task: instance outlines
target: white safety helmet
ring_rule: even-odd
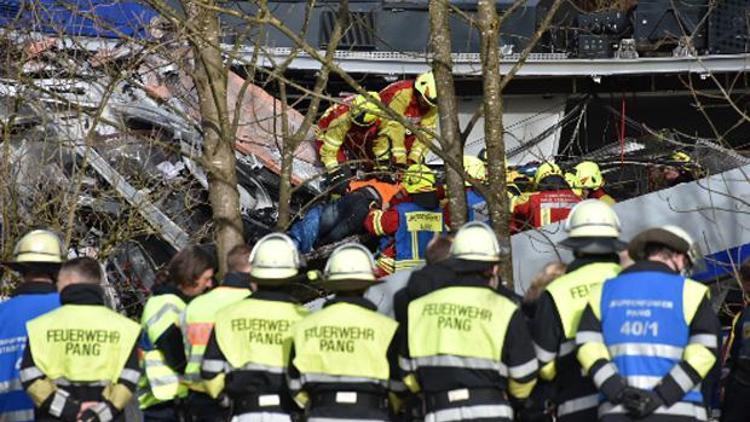
[[[576,204],[572,209],[564,225],[565,230],[570,238],[591,237],[598,237],[619,238],[621,231],[621,227],[619,219],[617,215],[611,207],[605,203],[597,199],[589,199]]]
[[[60,238],[52,231],[38,229],[40,230],[34,230],[24,235],[16,244],[13,253],[13,261],[3,263],[17,271],[33,270],[34,268],[47,271],[58,269],[62,262],[65,255]]]
[[[335,249],[329,257],[324,270],[322,286],[328,290],[337,291],[342,291],[361,290],[366,288],[376,282],[375,272],[376,268],[374,259],[370,251],[360,244],[354,243],[349,243],[340,246]]]
[[[637,260],[642,260],[647,258],[645,249],[648,244],[655,243],[664,245],[673,250],[679,253],[685,254],[688,258],[691,266],[696,265],[701,258],[701,254],[699,246],[694,240],[690,234],[680,227],[673,225],[665,225],[660,227],[648,229],[640,233],[633,238],[628,247],[628,252],[632,259]]]
[[[452,257],[464,260],[488,262],[499,262],[500,258],[501,250],[497,237],[493,231],[487,224],[477,221],[473,221],[465,224],[458,230],[452,243],[450,252]]]
[[[283,284],[293,277],[297,276],[301,265],[301,259],[298,251],[294,243],[286,234],[280,233],[271,233],[258,240],[251,252],[249,259],[251,267],[250,274],[251,279],[258,284],[273,285]]]

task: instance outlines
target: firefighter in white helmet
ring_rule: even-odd
[[[538,366],[527,325],[518,305],[511,296],[498,290],[501,248],[497,238],[491,228],[483,223],[474,221],[466,224],[457,232],[451,248],[453,276],[434,280],[435,289],[410,299],[405,309],[397,309],[396,313],[405,338],[400,339],[400,367],[408,373],[404,380],[410,391],[423,394],[426,412],[425,420],[481,420],[512,421],[514,415],[508,398],[523,399],[528,397],[536,381]]]
[[[287,285],[296,280],[304,280],[300,274],[301,258],[292,240],[283,233],[272,233],[260,239],[252,250],[250,257],[250,281],[257,285],[257,290],[249,297],[224,308],[216,314],[216,322],[208,342],[201,368],[201,374],[206,383],[208,393],[213,397],[219,397],[223,392],[231,401],[232,416],[235,421],[267,420],[260,417],[272,417],[275,421],[291,420],[291,414],[297,410],[288,391],[285,375],[289,358],[289,343],[294,325],[307,315],[308,311],[292,296],[286,290]]]
[[[663,226],[642,231],[629,243],[628,251],[635,263],[601,285],[590,289],[588,304],[581,318],[576,337],[578,359],[583,369],[593,380],[604,400],[599,406],[600,421],[642,420],[649,422],[686,421],[708,421],[701,384],[715,363],[719,344],[719,322],[711,306],[708,287],[685,277],[699,259],[698,247],[687,231],[675,226]]]
[[[590,199],[577,204],[572,210],[564,225],[568,236],[560,245],[572,250],[575,258],[567,267],[567,273],[551,282],[539,298],[532,326],[532,332],[540,365],[540,378],[558,385],[556,400],[558,421],[597,421],[598,393],[593,383],[582,375],[580,366],[575,356],[575,339],[578,323],[587,303],[589,289],[620,273],[618,253],[626,248],[626,244],[620,240],[620,221],[612,208],[602,201]]]
[[[34,421],[34,405],[23,389],[19,380],[18,365],[22,357],[27,336],[26,323],[31,320],[60,306],[59,296],[55,286],[57,274],[64,257],[61,241],[55,233],[47,230],[33,230],[22,237],[15,246],[12,260],[2,264],[21,274],[23,281],[11,295],[10,299],[0,304],[0,344],[4,345],[0,350],[0,386],[7,385],[8,389],[0,389],[0,420]]]
[[[291,389],[299,403],[307,409],[307,420],[317,420],[323,418],[334,420],[389,420],[388,397],[390,392],[397,394],[405,391],[405,386],[399,380],[395,338],[397,322],[376,312],[376,305],[362,296],[365,290],[376,282],[374,259],[369,251],[361,245],[352,243],[339,246],[328,259],[320,287],[335,294],[335,298],[326,302],[323,309],[307,317],[295,325],[294,330],[291,362],[288,376]]]

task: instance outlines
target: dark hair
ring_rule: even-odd
[[[198,246],[188,246],[177,253],[163,269],[157,277],[157,283],[164,284],[172,284],[178,286],[190,287],[195,286],[196,282],[201,275],[206,271],[214,268],[213,260],[209,253]]]
[[[99,262],[92,258],[88,257],[79,257],[67,261],[60,267],[60,273],[75,273],[79,282],[83,283],[98,284],[102,282],[103,276]]]
[[[425,259],[427,264],[433,264],[447,259],[450,255],[450,249],[453,242],[453,235],[441,235],[430,242],[425,252]]]
[[[232,248],[229,252],[227,256],[227,267],[229,272],[238,272],[249,264],[249,257],[251,253],[251,248],[247,245],[241,244]]]

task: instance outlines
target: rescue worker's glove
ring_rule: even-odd
[[[642,419],[652,414],[656,409],[664,404],[664,402],[656,392],[630,387],[626,387],[621,395],[621,401],[626,410],[628,415],[636,419]]]
[[[93,406],[88,408],[82,412],[78,418],[79,421],[87,422],[91,422],[110,421],[114,414],[118,413],[114,406],[106,402],[100,402]]]

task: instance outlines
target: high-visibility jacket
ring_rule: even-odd
[[[192,300],[186,307],[181,316],[181,328],[184,333],[186,352],[188,359],[184,377],[189,389],[200,392],[207,392],[206,387],[200,378],[201,364],[208,341],[214,326],[216,313],[221,309],[229,305],[240,301],[248,297],[251,293],[250,288],[230,287],[222,285]]]
[[[617,201],[611,196],[602,188],[598,188],[589,194],[589,198],[595,199],[599,199],[599,200],[604,202],[609,205],[614,205]]]
[[[40,290],[26,294],[22,293],[0,304],[0,421],[17,422],[34,421],[33,403],[23,389],[18,373],[27,338],[26,323],[31,320],[60,306],[59,296],[52,283],[33,283]]]
[[[179,317],[186,307],[185,302],[178,296],[174,294],[163,294],[150,297],[144,308],[141,320],[143,331],[141,344],[142,350],[141,363],[144,373],[139,384],[139,404],[142,409],[167,401],[186,396],[188,387],[182,382],[182,376],[167,364],[163,352],[155,346],[158,339],[172,326],[179,326]]]
[[[523,223],[530,224],[535,229],[554,222],[565,220],[572,209],[577,203],[581,201],[579,197],[569,189],[552,191],[542,191],[519,197],[514,204],[514,218]]]
[[[273,300],[262,300],[249,298],[229,306],[217,313],[214,329],[215,340],[225,360],[215,360],[207,357],[202,366],[203,372],[219,373],[219,376],[207,381],[208,393],[217,398],[224,388],[224,376],[235,371],[250,371],[266,374],[271,377],[283,377],[288,365],[293,326],[308,314],[307,309],[295,303]],[[259,394],[270,393],[281,394],[281,391],[255,391]],[[282,381],[274,384],[285,385]]]
[[[30,350],[38,369],[51,379],[62,379],[72,382],[89,382],[104,381],[117,382],[129,356],[139,338],[140,326],[131,320],[103,306],[91,305],[65,305],[27,323]],[[132,382],[137,382],[137,376]]]
[[[388,137],[378,135],[381,125],[379,119],[369,126],[360,126],[352,123],[349,114],[351,97],[344,100],[344,103],[331,106],[324,113],[316,126],[316,137],[318,141],[320,158],[325,167],[331,169],[350,159],[389,160],[389,146]]]
[[[706,413],[699,384],[716,362],[718,322],[708,300],[708,289],[703,285],[672,272],[665,264],[648,262],[638,262],[616,277],[591,290],[587,309],[582,317],[576,339],[579,345],[578,358],[582,367],[591,377],[604,396],[610,398],[617,393],[610,390],[623,382],[633,387],[655,391],[666,404],[655,410],[655,415],[684,416],[706,421]],[[623,406],[605,402],[599,408],[600,417],[625,413]]]
[[[428,396],[447,392],[452,406],[470,407],[471,413],[477,418],[512,419],[512,410],[504,401],[501,389],[515,397],[522,399],[528,397],[535,383],[538,366],[526,323],[516,303],[488,286],[467,279],[439,289],[413,300],[408,304],[406,326],[408,347],[401,359],[401,369],[410,374],[405,379],[407,386],[413,391],[422,391]],[[498,389],[493,406],[485,406],[481,403],[468,403],[464,406],[461,400],[471,400],[471,390]]]
[[[336,390],[336,385],[343,384],[346,391],[380,391],[385,397],[385,392],[391,388],[391,364],[394,360],[389,358],[389,353],[398,323],[391,319],[359,305],[345,302],[338,302],[326,306],[323,310],[313,313],[295,325],[293,339],[294,356],[292,362],[296,376],[290,379],[290,386],[300,404],[305,405],[311,389]]]
[[[435,131],[437,127],[437,107],[421,107],[418,100],[419,93],[414,88],[414,80],[403,80],[394,82],[380,91],[380,100],[392,110],[419,127]],[[407,135],[407,130],[400,122],[388,120],[381,131],[391,140],[391,153],[396,163],[406,164],[407,160],[418,163],[423,161],[427,147],[412,134]],[[407,146],[408,142],[412,145]]]
[[[429,210],[411,202],[405,202],[394,206],[399,214],[399,227],[395,234],[395,271],[417,266],[424,263],[424,257],[429,241],[437,234],[442,233],[445,229],[442,212],[439,208]]]
[[[591,289],[602,284],[606,280],[615,276],[620,272],[620,265],[610,262],[593,262],[582,266],[556,279],[549,284],[537,304],[537,312],[531,327],[537,355],[541,367],[540,378],[549,381],[555,380],[558,386],[557,403],[557,415],[561,417],[584,411],[592,413],[596,421],[596,410],[599,403],[597,390],[589,379],[583,377],[579,363],[575,358],[575,339],[581,317],[588,302],[588,294]]]

